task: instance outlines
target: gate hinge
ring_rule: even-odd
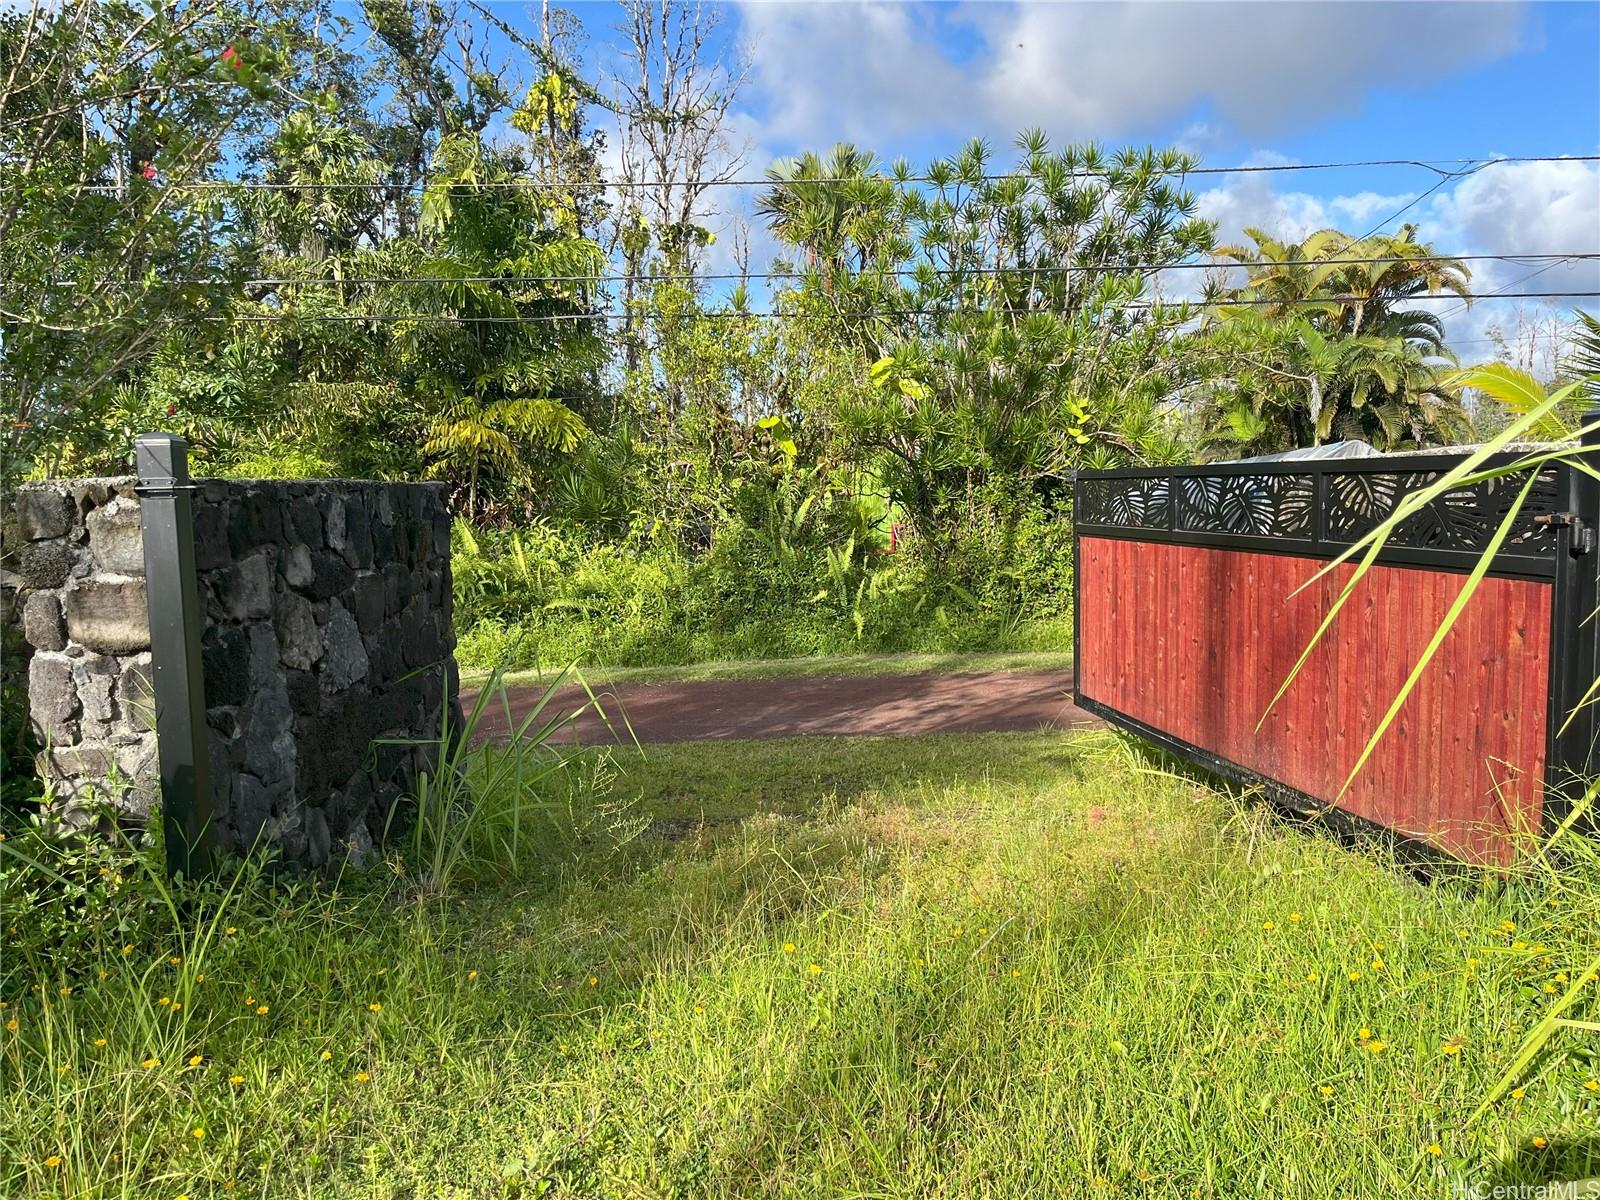
[[[1570,512],[1556,512],[1536,515],[1533,519],[1535,524],[1551,528],[1571,527],[1572,531],[1571,554],[1576,557],[1588,554],[1594,547],[1594,530],[1578,514]]]

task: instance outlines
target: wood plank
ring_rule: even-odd
[[[1085,695],[1182,740],[1327,802],[1333,802],[1351,766],[1464,581],[1463,576],[1408,567],[1375,566],[1258,733],[1254,726],[1351,571],[1344,565],[1299,596],[1291,594],[1321,566],[1315,559],[1114,539],[1082,538],[1079,563],[1080,683]],[[1491,862],[1506,862],[1511,849],[1503,807],[1535,825],[1540,811],[1550,624],[1550,585],[1536,581],[1487,578],[1368,763],[1338,803],[1351,812],[1424,837],[1446,850]]]

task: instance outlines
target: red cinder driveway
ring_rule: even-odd
[[[552,740],[598,744],[636,739],[642,743],[732,739],[764,739],[803,736],[878,736],[1062,729],[1100,724],[1097,719],[1071,704],[1071,671],[720,680],[606,685],[595,690],[611,726],[590,708]],[[542,696],[542,688],[527,685],[509,687],[510,725],[504,704],[494,698],[487,707],[477,733],[502,741]],[[577,709],[589,700],[581,687],[564,687],[540,719]],[[464,690],[462,703],[470,710],[474,696]]]

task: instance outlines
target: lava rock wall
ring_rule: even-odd
[[[193,491],[196,576],[204,613],[202,652],[215,832],[222,847],[239,853],[273,846],[286,862],[311,867],[369,856],[399,802],[431,760],[444,716],[458,713],[451,616],[450,519],[439,485],[370,482],[203,480]],[[32,483],[20,488],[5,539],[9,606],[33,652],[27,668],[30,713],[41,744],[40,767],[64,819],[85,826],[103,805],[134,819],[148,817],[158,786],[149,629],[138,499],[132,478]]]

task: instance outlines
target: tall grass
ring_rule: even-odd
[[[630,761],[618,793],[650,827],[626,845],[574,837],[556,869],[500,875],[486,888],[466,869],[444,897],[422,899],[397,875],[327,885],[250,879],[202,904],[203,940],[154,917],[128,953],[106,938],[61,959],[34,945],[5,1000],[0,1193],[23,1196],[955,1196],[1386,1197],[1600,1170],[1587,1139],[1600,1124],[1600,1065],[1575,1043],[1549,1044],[1474,1124],[1466,1120],[1515,1062],[1515,1041],[1555,1013],[1600,939],[1600,865],[1567,849],[1512,877],[1468,873],[1424,886],[1380,855],[1286,826],[1261,809],[1151,768],[1116,738],[1051,734],[673,746]],[[1592,983],[1560,1017],[1600,1020]]]
[[[580,758],[573,749],[555,746],[550,739],[592,708],[608,726],[609,717],[581,674],[570,667],[550,678],[519,720],[514,716],[511,697],[499,669],[483,682],[463,718],[443,705],[435,737],[424,739],[380,739],[378,745],[399,745],[423,751],[427,767],[418,776],[415,797],[391,811],[385,841],[397,816],[409,822],[409,852],[404,861],[414,887],[425,894],[444,894],[463,871],[519,873],[526,869],[528,853],[547,850],[543,837],[561,825],[551,817],[576,818],[572,796],[592,798],[605,790],[610,764],[605,756]],[[488,744],[484,720],[495,707],[501,710],[506,735],[500,744]],[[587,697],[576,709],[559,706],[557,697],[568,682],[576,682]]]

